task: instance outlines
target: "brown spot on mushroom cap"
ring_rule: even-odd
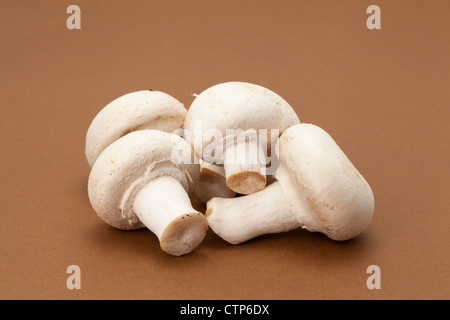
[[[213,213],[213,209],[211,207],[209,208],[208,208],[205,214],[205,217],[207,217]]]
[[[330,211],[334,211],[334,206],[326,202],[324,202],[324,206],[330,210]]]

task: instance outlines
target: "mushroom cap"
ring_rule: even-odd
[[[131,230],[144,227],[134,212],[133,207],[134,198],[141,189],[152,179],[164,175],[169,175],[177,178],[189,194],[193,192],[195,184],[198,180],[199,171],[198,158],[189,143],[177,135],[157,130],[140,130],[126,135],[112,143],[103,151],[94,164],[89,177],[88,186],[89,198],[92,206],[100,218],[115,228],[126,230]]]
[[[293,108],[280,96],[274,92],[268,89],[258,85],[244,82],[225,82],[213,86],[207,89],[197,96],[189,108],[186,117],[184,125],[197,153],[201,155],[201,150],[212,142],[204,137],[195,136],[202,132],[197,132],[196,127],[200,123],[203,132],[210,129],[219,130],[225,140],[226,134],[227,129],[240,129],[244,131],[251,130],[268,129],[278,129],[280,134],[287,128],[295,124],[301,123]],[[215,141],[215,143],[223,143],[223,141]],[[268,139],[268,146],[272,142]]]
[[[291,202],[293,211],[299,220],[309,231],[321,231],[333,240],[347,240],[356,236],[364,230],[372,219],[374,208],[374,196],[369,185],[329,134],[322,129],[312,124],[299,124],[287,129],[281,136],[279,140],[279,151],[280,167],[275,176],[285,189],[286,195]],[[302,201],[302,207],[295,204]],[[310,210],[305,210],[305,204]]]
[[[104,107],[96,116],[93,120],[87,132],[86,139],[85,153],[89,164],[92,167],[97,158],[106,147],[119,138],[133,131],[145,129],[154,129],[168,132],[172,132],[178,128],[182,128],[187,111],[183,104],[168,94],[159,91],[147,90],[143,90],[126,94],[114,100]]]

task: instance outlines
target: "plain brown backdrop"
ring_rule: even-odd
[[[450,1],[264,1],[260,0],[118,1],[0,1],[0,156],[0,299],[450,299],[450,239],[449,235],[450,133]],[[126,232],[113,229],[102,222],[91,208],[87,194],[88,165],[84,155],[85,133],[94,116],[107,103],[128,92],[152,88],[173,95],[188,107],[196,94],[215,84],[231,80],[247,81],[265,86],[280,94],[294,107],[302,122],[318,124],[331,134],[373,188],[376,202],[374,219],[365,232],[354,240],[342,243],[334,242],[322,235],[300,230],[258,238],[238,246],[229,245],[210,231],[201,246],[187,257],[172,257],[160,250],[157,238],[148,230]],[[373,3],[381,7],[381,30],[368,30],[366,8]],[[71,3],[81,7],[81,30],[68,30],[66,9]],[[68,290],[66,268],[73,263],[81,268],[81,290]],[[373,264],[381,267],[381,290],[368,290],[366,268]]]

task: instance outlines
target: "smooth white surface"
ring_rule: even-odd
[[[302,226],[293,214],[288,200],[285,198],[283,190],[278,182],[274,182],[263,190],[249,195],[231,199],[214,198],[209,201],[207,205],[207,217],[209,225],[213,231],[225,240],[233,244],[238,244],[264,234],[285,232]]]
[[[166,227],[174,220],[178,217],[183,215],[198,212],[192,206],[189,198],[185,190],[178,180],[170,176],[162,176],[148,182],[146,186],[139,191],[134,200],[133,209],[136,214],[144,225],[156,235],[160,239]]]
[[[179,128],[182,128],[187,111],[183,105],[176,99],[165,93],[159,91],[143,90],[126,94],[114,100],[107,105],[96,115],[87,131],[86,140],[85,152],[89,165],[92,167],[98,157],[104,149],[114,141],[127,134],[134,131],[146,129],[152,129],[164,131],[170,133]]]

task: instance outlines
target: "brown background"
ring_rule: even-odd
[[[24,1],[2,0],[0,11],[0,129],[0,190],[1,212],[0,237],[0,299],[446,299],[450,298],[449,245],[450,121],[450,1],[217,1]],[[110,101],[128,92],[151,88],[167,92],[189,106],[196,94],[214,84],[233,80],[247,81],[265,86],[280,94],[293,105],[302,122],[314,123],[329,132],[372,186],[376,201],[374,220],[358,239],[338,244],[321,235],[298,230],[282,234],[264,236],[239,246],[229,245],[210,231],[201,246],[190,255],[177,259],[161,251],[156,237],[148,230],[130,232],[118,231],[104,224],[91,209],[87,194],[88,165],[84,155],[84,140],[88,126],[98,111]],[[66,29],[66,7],[71,4],[79,4],[82,14],[82,30]],[[368,30],[366,8],[371,4],[380,5],[382,12],[382,30]],[[81,266],[82,290],[68,290],[66,268],[72,264]],[[381,267],[381,290],[368,290],[366,269],[371,263]]]

